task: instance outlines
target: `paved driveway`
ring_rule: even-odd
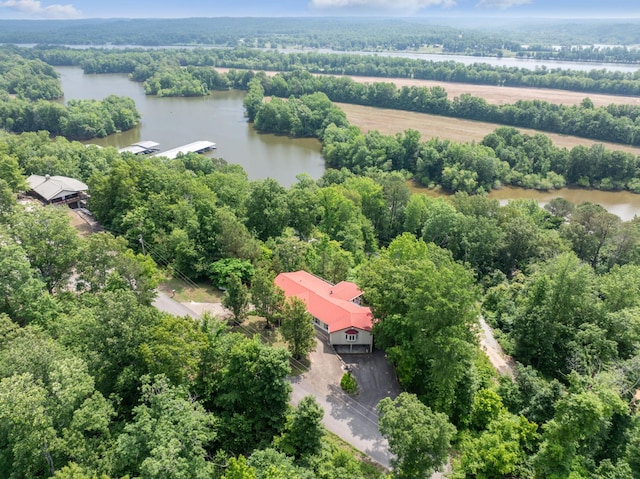
[[[195,319],[199,319],[200,315],[190,308],[176,301],[166,294],[159,290],[155,299],[152,303],[158,310],[182,317],[185,316],[189,316]]]
[[[313,395],[325,411],[323,422],[326,428],[367,455],[374,461],[389,469],[391,456],[388,450],[388,443],[381,435],[378,429],[376,406],[381,399],[387,397],[395,397],[401,392],[392,369],[381,351],[377,351],[370,355],[345,355],[342,360],[327,343],[318,339],[316,350],[310,354],[311,364],[310,370],[300,376],[290,379],[293,387],[292,401],[295,405],[306,395]],[[359,395],[352,397],[343,392],[340,386],[340,380],[347,365],[355,377],[360,389]]]
[[[391,456],[388,450],[388,443],[379,433],[376,407],[379,401],[386,397],[396,398],[400,391],[396,378],[382,351],[377,351],[368,355],[344,355],[342,360],[326,342],[316,338],[317,343],[316,350],[310,353],[311,367],[304,375],[291,378],[292,390],[291,402],[296,405],[307,395],[313,395],[324,410],[323,424],[327,429],[367,455],[375,462],[389,469]],[[181,304],[160,291],[158,295],[153,304],[158,309],[175,315],[199,318],[199,313],[210,309],[197,303]],[[359,386],[359,393],[352,397],[343,392],[339,385],[342,376],[347,369],[351,370]]]

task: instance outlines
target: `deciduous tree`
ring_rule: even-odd
[[[437,411],[449,414],[455,422],[468,413],[471,407],[471,397],[461,393],[472,390],[473,350],[477,345],[473,331],[477,323],[476,294],[472,273],[461,264],[454,261],[449,252],[406,233],[392,241],[388,248],[364,265],[359,272],[359,283],[377,321],[373,324],[377,345],[386,350],[390,359],[396,366],[400,381],[407,389],[419,395],[423,400]]]
[[[280,319],[285,301],[285,295],[281,288],[277,287],[274,282],[275,276],[273,272],[265,268],[258,268],[253,276],[251,284],[251,301],[255,308],[256,313],[264,318],[269,326],[276,323]]]
[[[126,425],[115,446],[115,463],[114,472],[119,475],[129,473],[141,478],[152,478],[163,477],[175,479],[183,478],[206,479],[210,478],[213,472],[213,465],[207,459],[207,447],[215,438],[214,426],[215,418],[190,396],[185,388],[171,386],[164,376],[157,376],[152,380],[147,377],[142,388],[142,401],[134,410],[133,420]]]
[[[63,288],[71,276],[73,266],[76,260],[77,252],[78,236],[76,230],[70,225],[70,221],[65,209],[49,206],[42,208],[37,208],[29,212],[24,212],[13,220],[13,231],[15,236],[20,242],[33,268],[37,270],[50,293],[57,288]]]
[[[389,439],[389,449],[396,457],[392,460],[394,476],[400,479],[411,479],[428,478],[435,471],[444,465],[447,460],[450,443],[456,433],[456,429],[448,420],[447,415],[440,413],[434,413],[431,409],[420,402],[416,396],[408,393],[402,393],[394,400],[387,398],[383,399],[378,406],[379,421],[381,433]]]
[[[324,412],[313,396],[306,396],[300,402],[290,415],[287,420],[284,433],[278,438],[277,443],[278,447],[287,454],[298,458],[315,454],[319,452],[322,445],[321,441],[324,434],[324,430],[321,422],[324,414]]]
[[[282,324],[280,330],[283,337],[288,343],[289,350],[294,358],[298,360],[306,356],[313,348],[316,342],[312,315],[307,311],[305,302],[296,297],[290,297],[285,301],[282,314]]]
[[[247,286],[243,283],[239,276],[232,274],[227,279],[225,292],[222,303],[224,307],[231,310],[237,323],[241,323],[246,317],[249,306],[249,294]]]

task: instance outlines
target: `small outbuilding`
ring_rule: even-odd
[[[344,281],[335,285],[320,278],[304,271],[280,273],[275,280],[275,284],[283,290],[287,298],[294,296],[299,298],[306,304],[308,312],[313,316],[316,329],[320,335],[324,336],[335,349],[341,353],[371,352],[373,348],[373,336],[372,332],[373,318],[370,308],[361,305],[362,291],[353,283]]]
[[[41,200],[46,204],[67,204],[73,208],[81,207],[87,196],[88,185],[76,179],[62,176],[36,175],[31,175],[27,179],[30,189],[29,194]]]

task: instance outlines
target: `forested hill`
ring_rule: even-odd
[[[479,56],[519,56],[552,59],[627,63],[640,61],[640,52],[634,47],[640,43],[640,29],[637,21],[623,20],[586,20],[572,21],[483,19],[482,24],[471,18],[392,18],[317,17],[313,18],[199,18],[177,19],[102,19],[31,21],[27,20],[0,20],[0,43],[30,44],[107,45],[142,45],[146,46],[199,45],[239,46],[277,48],[305,47],[349,51],[421,51],[431,53],[452,53]]]
[[[425,20],[354,18],[201,18],[179,19],[101,19],[62,21],[0,21],[0,43],[35,43],[85,45],[142,45],[149,46],[184,45],[265,46],[270,43],[285,46],[301,46],[350,50],[355,49],[393,49],[402,50],[452,40],[459,37],[459,29],[448,26],[439,26]],[[475,31],[474,38],[485,37],[484,43],[488,43],[489,36]]]

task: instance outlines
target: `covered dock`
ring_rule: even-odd
[[[159,143],[152,141],[140,141],[129,146],[121,148],[117,151],[120,153],[129,152],[138,155],[145,155],[153,153],[159,151]]]
[[[161,157],[165,157],[171,159],[177,158],[179,154],[196,153],[202,153],[216,148],[216,143],[207,141],[197,141],[176,148],[155,154],[154,156]]]

